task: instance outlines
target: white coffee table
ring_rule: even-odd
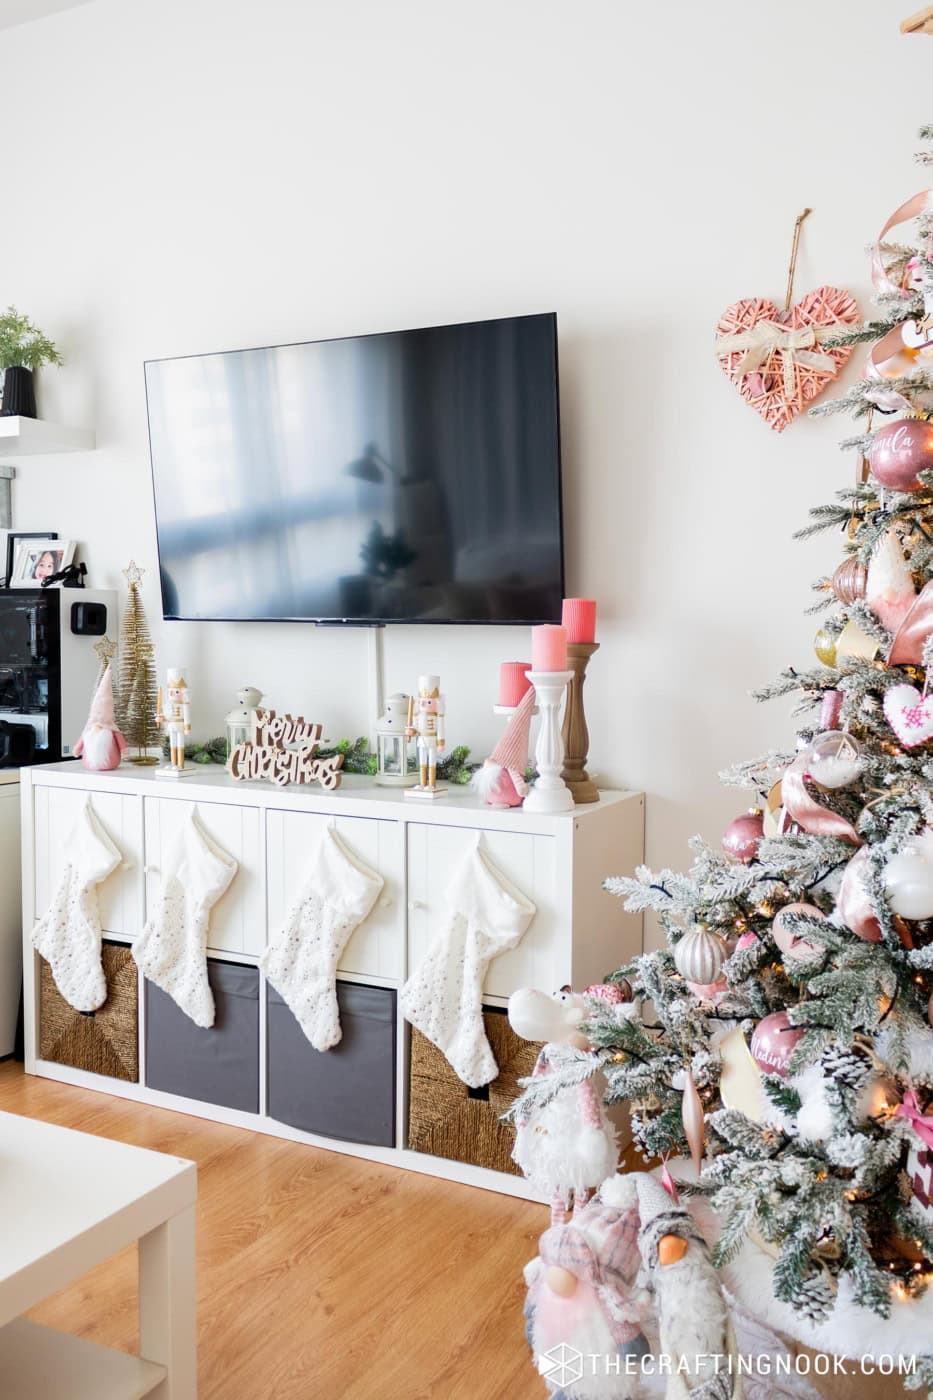
[[[195,1215],[196,1165],[188,1161],[6,1113],[0,1113],[0,1395],[5,1400],[141,1400],[196,1400]],[[131,1356],[24,1320],[21,1314],[134,1241],[139,1241],[139,1316],[141,1357]]]

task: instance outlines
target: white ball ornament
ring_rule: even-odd
[[[677,971],[688,981],[706,986],[716,982],[727,955],[726,944],[720,935],[701,925],[694,925],[684,935],[675,948],[673,956]]]
[[[852,785],[864,771],[865,761],[858,743],[845,731],[829,730],[815,736],[806,751],[808,777],[821,787],[828,790],[842,789]]]
[[[886,864],[883,874],[884,885],[888,904],[894,913],[906,919],[917,920],[933,917],[933,832],[926,831],[912,840]]]

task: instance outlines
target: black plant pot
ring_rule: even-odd
[[[33,370],[20,366],[14,366],[6,369],[3,382],[2,403],[0,410],[0,416],[12,416],[17,415],[32,418],[37,418],[37,412]]]

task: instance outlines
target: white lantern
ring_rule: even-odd
[[[397,693],[387,698],[385,712],[378,720],[376,726],[377,752],[377,772],[375,780],[377,785],[406,787],[415,785],[419,780],[416,772],[409,773],[408,760],[410,741],[405,732],[409,721],[409,695]]]
[[[248,686],[241,689],[237,692],[238,705],[225,716],[226,736],[226,755],[228,760],[233,749],[251,738],[253,714],[262,701],[263,695],[257,688]]]

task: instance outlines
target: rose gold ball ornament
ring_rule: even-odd
[[[835,667],[837,656],[837,638],[828,633],[825,628],[820,628],[814,638],[814,650],[817,657],[826,667]]]
[[[832,790],[845,788],[855,783],[866,765],[859,745],[846,731],[828,730],[815,736],[806,750],[807,776],[823,789]]]
[[[874,436],[869,451],[869,458],[872,474],[878,482],[892,490],[907,492],[922,489],[922,484],[917,477],[917,472],[933,468],[933,423],[921,418],[906,418],[883,425]]]
[[[689,989],[698,1000],[715,1003],[729,987],[726,978],[722,977],[715,982],[708,984],[701,984],[694,982],[687,982]]]
[[[758,846],[764,834],[763,812],[759,809],[755,809],[738,817],[729,824],[722,837],[722,845],[726,853],[738,860],[749,862],[757,855]]]
[[[929,1022],[933,1025],[933,994],[932,992],[928,1002],[927,1014]]]
[[[687,982],[708,986],[718,980],[726,954],[725,943],[720,935],[700,925],[694,925],[683,936],[676,946],[673,956],[676,968]]]
[[[867,569],[856,556],[849,556],[838,565],[832,576],[832,590],[837,599],[844,604],[848,605],[865,598],[867,579]]]
[[[796,902],[787,905],[779,911],[772,924],[772,933],[775,943],[782,953],[788,956],[799,958],[814,956],[822,951],[821,946],[802,935],[798,935],[790,928],[787,916],[796,914],[816,920],[822,921],[826,918],[817,906],[805,903]]]
[[[753,1033],[750,1047],[752,1058],[763,1072],[785,1077],[788,1073],[788,1062],[794,1048],[805,1033],[803,1028],[791,1026],[785,1010],[770,1014],[757,1024]]]

